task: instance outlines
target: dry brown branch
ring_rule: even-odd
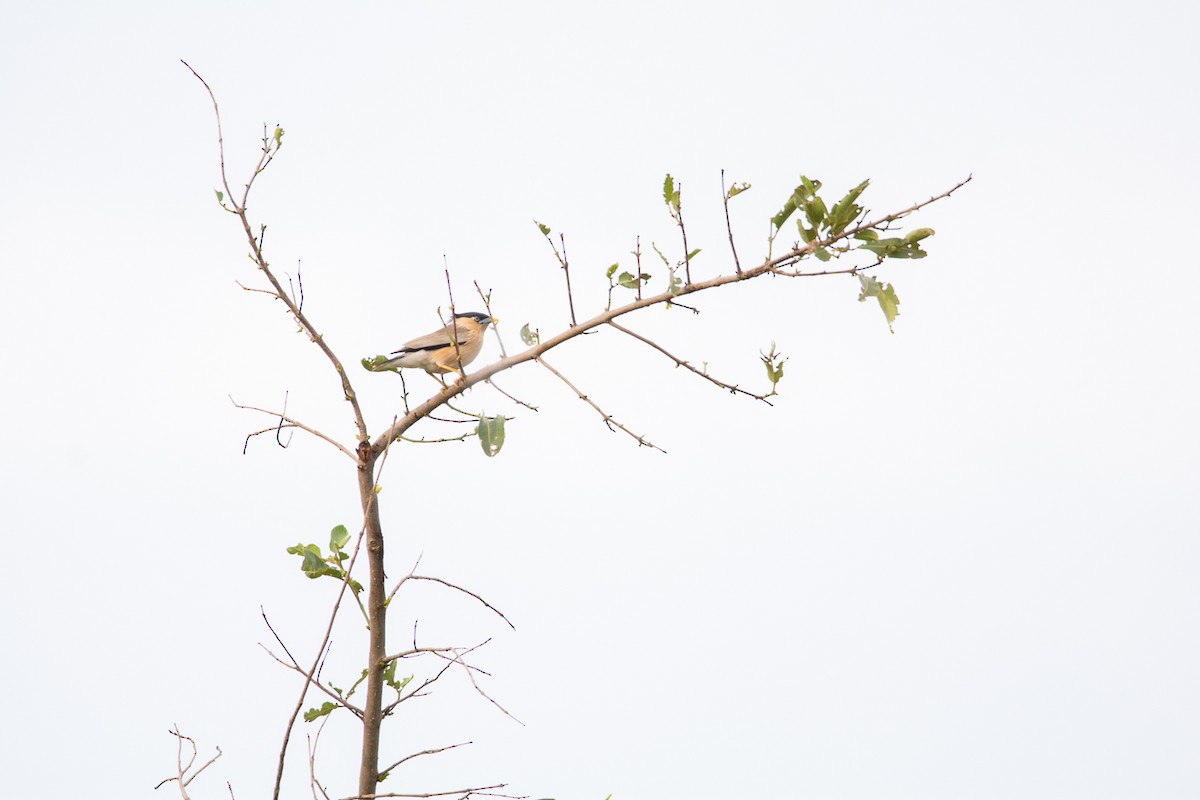
[[[287,423],[284,427],[297,428],[306,432],[332,445],[356,462],[359,460],[357,455],[337,441],[325,434],[292,418],[283,413],[257,407],[240,404],[230,396],[231,403],[240,410],[248,410],[269,415]],[[276,431],[279,426],[273,426],[250,434],[246,438],[247,444],[251,437],[262,434]]]
[[[402,703],[416,697],[424,697],[429,693],[423,691],[439,679],[453,666],[453,661],[442,667],[435,675],[422,681],[421,685],[410,691],[406,694],[400,694],[396,700],[384,707],[383,715],[385,717],[391,714],[394,709]]]
[[[725,219],[727,224],[727,231],[732,253],[734,258],[736,273],[740,275],[742,272],[731,227],[729,208],[729,194],[726,188],[725,179],[725,172],[723,168],[721,171],[721,180],[724,208]]]
[[[400,579],[386,599],[389,603],[403,584],[409,580],[434,582],[463,593],[475,599],[502,619],[513,629],[516,628],[504,614],[476,593],[440,578],[409,573]]]
[[[507,357],[507,353],[502,338],[499,333],[499,326],[498,322],[493,314],[490,304],[490,298],[491,292],[484,293],[477,281],[473,281],[477,293],[484,304],[487,315],[492,319],[492,330],[496,337],[501,353],[501,357]]]
[[[767,395],[760,395],[742,389],[737,386],[725,383],[711,376],[705,371],[697,369],[689,363],[678,358],[653,341],[622,326],[611,320],[608,324],[612,327],[646,344],[669,358],[679,366],[683,367],[719,387],[736,394],[741,394],[763,402],[768,405],[772,405]]]
[[[384,657],[383,662],[386,663],[405,659],[426,654],[436,655],[444,658],[447,652],[459,656],[460,650],[463,656],[489,643],[492,638],[488,638],[479,644],[468,648],[448,646],[442,647],[432,647],[414,646],[407,650],[398,652]],[[489,674],[484,670],[467,664],[469,669],[485,674]]]
[[[569,273],[569,263],[565,241],[565,235],[560,232],[560,241],[562,245],[562,250],[561,265],[564,272],[569,305],[570,316],[572,325],[576,325],[576,319]]]
[[[317,677],[312,677],[310,681],[311,685],[319,689],[337,703],[338,707],[344,707],[361,719],[363,715],[363,711],[349,702],[343,697],[321,683]],[[270,656],[284,667],[307,677],[307,672],[294,661],[290,664],[279,657],[266,646],[259,643],[260,647]]]
[[[437,657],[444,658],[459,664],[463,667],[472,685],[480,696],[487,700],[503,713],[522,726],[526,725],[508,711],[482,689],[475,678],[475,672],[491,676],[487,672],[467,663],[462,657],[483,644],[459,653],[457,649],[452,650],[454,657],[449,659],[444,653],[434,653]]]
[[[198,753],[195,741],[191,738],[181,734],[176,724],[169,733],[177,738],[177,770],[176,775],[162,781],[153,788],[157,789],[172,781],[177,781],[181,796],[185,800],[191,800],[185,788],[197,777],[223,755],[219,745],[215,749],[217,754],[193,772],[192,768]],[[182,755],[183,744],[185,740],[189,743],[191,754],[185,766]]]
[[[463,746],[473,744],[473,742],[468,741],[438,748],[429,749],[414,753],[400,759],[381,771],[381,773],[389,773],[393,770],[409,760],[422,756],[435,754]]]
[[[676,189],[679,198],[677,207],[675,211],[676,220],[682,236],[684,257],[685,275],[686,284],[692,284],[690,273],[690,253],[688,247],[686,231],[682,211],[682,182],[677,182]]]
[[[581,392],[575,385],[560,372],[550,365],[542,357],[535,360],[548,370],[575,392],[578,397],[593,408],[601,415],[603,423],[612,431],[619,429],[635,439],[639,445],[658,450],[665,455],[666,451],[650,442],[644,437],[633,432],[605,411],[586,395]]]
[[[288,294],[281,283],[271,270],[262,248],[262,237],[265,233],[265,225],[260,230],[260,236],[255,236],[247,212],[248,196],[255,181],[271,162],[281,145],[281,139],[275,139],[264,132],[262,154],[243,190],[240,202],[235,200],[228,181],[223,146],[223,135],[219,106],[211,87],[187,62],[182,62],[203,85],[212,101],[218,132],[221,181],[229,204],[228,209],[239,218],[250,246],[250,256],[271,285],[275,293],[308,337],[319,347],[338,374],[344,396],[350,402],[360,438],[364,440],[368,437],[368,430],[354,390],[343,365],[299,306]]]
[[[330,800],[328,795],[317,779],[315,773],[315,758],[316,750],[319,744],[319,739],[325,726],[329,720],[329,716],[325,716],[321,722],[315,735],[308,738],[309,767],[310,779],[310,786],[313,792],[313,800],[319,800],[317,794],[318,790],[324,800]]]
[[[498,386],[493,379],[489,379],[487,383],[498,392],[513,402],[534,412],[538,412],[539,408],[517,398]]]

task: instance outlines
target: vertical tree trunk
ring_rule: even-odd
[[[370,795],[376,792],[378,773],[383,691],[386,649],[386,591],[384,583],[384,545],[374,478],[375,458],[366,458],[358,473],[361,502],[366,520],[367,552],[369,571],[369,580],[367,608],[370,628],[369,639],[367,690],[364,708],[362,747],[358,795]]]

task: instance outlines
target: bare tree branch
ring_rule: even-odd
[[[334,368],[339,377],[344,397],[350,402],[360,438],[364,440],[368,438],[368,430],[356,395],[344,366],[296,302],[289,295],[272,271],[262,248],[262,238],[265,233],[265,226],[260,227],[260,236],[255,237],[247,212],[247,201],[253,183],[270,163],[281,145],[281,134],[273,139],[264,132],[262,154],[249,180],[245,185],[240,202],[235,200],[229,186],[225,163],[219,106],[211,87],[187,62],[182,62],[202,84],[212,100],[218,131],[221,179],[229,204],[229,209],[240,219],[251,250],[251,257],[273,288],[276,296],[280,299],[308,337],[319,347]]]
[[[389,603],[403,584],[409,580],[434,582],[471,596],[506,622],[511,629],[516,628],[504,614],[476,593],[437,577],[417,575],[410,573],[399,580],[393,589],[388,595],[387,599]]]
[[[768,405],[772,405],[767,395],[761,395],[750,392],[733,385],[725,383],[711,376],[705,371],[699,370],[689,363],[678,358],[653,341],[624,327],[613,321],[609,321],[608,325],[648,345],[674,361],[677,366],[681,366],[719,387],[734,393],[744,395],[763,402]]]
[[[727,230],[732,253],[734,258],[736,273],[740,275],[742,272],[731,227],[729,208],[729,201],[730,197],[725,184],[725,172],[722,168],[721,175],[722,190],[725,218],[727,225]]]
[[[665,455],[666,451],[650,442],[645,437],[635,433],[618,421],[611,415],[606,412],[587,396],[580,391],[575,385],[560,372],[550,365],[544,359],[538,358],[537,362],[548,370],[575,392],[577,396],[600,414],[605,425],[611,430],[619,429],[635,439],[639,445],[658,450]]]
[[[192,767],[197,756],[197,749],[195,741],[191,738],[181,734],[176,724],[169,733],[177,738],[177,771],[175,776],[165,779],[155,786],[155,790],[172,781],[177,781],[182,800],[191,800],[185,788],[197,777],[223,755],[220,746],[216,747],[216,754],[204,764],[192,773]],[[183,743],[186,739],[192,752],[185,766],[182,756]]]
[[[381,773],[389,773],[402,764],[412,759],[422,756],[435,754],[463,746],[473,744],[473,742],[468,741],[447,746],[425,750],[406,756],[400,759],[381,771]]]

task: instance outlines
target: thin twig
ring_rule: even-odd
[[[732,252],[735,262],[736,273],[740,275],[742,272],[731,227],[729,208],[729,195],[725,183],[725,172],[723,168],[721,171],[721,179],[725,218],[726,219],[728,236]]]
[[[386,599],[389,604],[404,582],[409,580],[434,582],[468,595],[478,601],[506,622],[515,631],[515,627],[511,622],[502,612],[476,593],[440,578],[429,576],[418,575],[410,573],[399,580]]]
[[[665,454],[666,451],[650,442],[644,437],[635,433],[619,422],[578,389],[571,381],[541,358],[537,358],[536,361],[557,377],[576,393],[578,397],[592,407],[600,414],[605,425],[611,430],[619,429],[635,439],[639,445],[649,447]]]
[[[460,376],[464,374],[460,350],[456,311],[452,290],[450,275],[449,275],[448,266],[444,269],[450,304],[450,322],[448,327],[452,327],[452,341],[454,346],[456,359]]]
[[[283,421],[287,422],[289,427],[299,428],[334,446],[357,463],[359,460],[358,456],[343,445],[329,436],[296,420],[283,413],[257,407],[240,404],[230,396],[231,403],[240,410],[249,410],[280,418]],[[251,437],[276,430],[276,425],[247,435],[247,442]]]
[[[496,384],[494,379],[490,379],[486,382],[493,387],[498,392],[513,402],[534,412],[538,412],[539,408],[519,399],[507,392]]]
[[[498,342],[502,358],[507,358],[507,353],[502,338],[499,333],[498,326],[498,322],[493,315],[490,303],[490,291],[485,295],[477,281],[473,281],[475,287],[477,292],[485,306],[486,313],[492,321],[491,326]]]
[[[682,235],[684,256],[685,276],[687,284],[691,285],[690,266],[690,254],[688,246],[685,226],[682,213],[682,181],[676,184],[676,191],[679,197],[678,206],[676,210],[676,218]]]
[[[699,370],[687,362],[678,358],[653,341],[624,327],[613,321],[608,321],[610,326],[648,345],[669,358],[679,366],[683,367],[719,387],[736,394],[741,394],[763,402],[768,405],[772,405],[767,396],[753,393],[742,389],[735,385],[731,385],[714,378],[705,371]]]
[[[344,707],[361,719],[363,715],[362,709],[348,702],[344,696],[338,694],[321,683],[315,676],[310,683],[332,698],[338,705]],[[279,657],[267,647],[259,643],[263,650],[275,660],[287,669],[295,671],[302,675],[307,675],[306,671],[296,663],[290,664]]]
[[[469,741],[447,746],[425,750],[412,754],[400,759],[385,769],[380,773],[390,773],[391,771],[407,761],[420,756],[440,753],[452,749],[472,744],[474,743]]]
[[[479,694],[494,705],[503,713],[519,724],[525,726],[523,722],[517,718],[484,691],[475,679],[474,672],[484,672],[464,662],[458,652],[454,650],[455,656],[453,660],[463,666],[472,685]],[[439,653],[438,656],[443,658],[447,657]]]
[[[565,275],[569,306],[571,321],[572,326],[577,325],[576,320],[569,273],[569,263],[565,241],[565,234],[560,232],[560,241],[562,245],[562,253],[561,264]]]
[[[172,781],[178,781],[181,797],[185,800],[191,800],[185,788],[197,777],[224,754],[219,746],[215,748],[216,754],[204,764],[189,775],[187,773],[191,770],[197,756],[197,747],[195,741],[190,737],[183,735],[176,724],[169,733],[177,738],[177,774],[162,781],[153,788],[157,789]],[[182,755],[183,744],[185,740],[189,743],[192,752],[186,765],[183,764]]]

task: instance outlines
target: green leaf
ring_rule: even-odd
[[[273,138],[276,144],[276,149],[280,148],[282,143],[282,139],[284,132],[281,126],[277,126],[274,132]]]
[[[730,199],[751,188],[751,184],[747,182],[743,182],[741,183],[736,183],[732,184],[726,195],[726,199]]]
[[[663,193],[664,201],[673,215],[678,214],[680,206],[680,192],[676,189],[673,177],[668,173],[665,178],[663,188]]]
[[[908,233],[904,238],[904,242],[907,244],[913,244],[931,236],[935,233],[933,229],[929,228],[919,228]]]
[[[852,237],[858,240],[871,242],[878,241],[879,237],[878,232],[872,229],[867,229],[856,232]]]
[[[216,194],[219,203],[223,203],[223,200],[224,196],[222,191],[218,190],[214,190]]]
[[[350,538],[350,534],[344,525],[338,525],[331,530],[330,547],[331,551],[338,551],[346,545]]]
[[[606,269],[606,275],[610,280],[619,268],[619,263],[615,263]]]
[[[832,256],[829,251],[823,247],[818,247],[812,252],[820,262],[829,262]]]
[[[667,258],[658,247],[656,243],[652,241],[652,247],[659,256],[663,263],[670,269],[670,263]]]
[[[618,276],[618,284],[622,287],[629,289],[636,289],[639,285],[639,278],[626,270]]]
[[[505,432],[504,428],[505,418],[501,416],[492,417],[482,416],[476,430],[484,453],[489,457],[493,457],[498,454],[504,443],[505,437]]]
[[[546,236],[549,236],[552,230],[547,226],[541,223],[534,219],[534,221],[541,233]]]
[[[689,261],[693,259],[701,252],[701,248],[697,248],[687,254],[687,260]]]
[[[338,704],[329,701],[325,701],[320,708],[311,708],[303,714],[305,722],[312,722],[317,719],[326,716],[338,707]]]
[[[861,289],[859,301],[863,302],[869,297],[876,297],[887,321],[890,332],[895,333],[891,325],[899,314],[898,307],[900,302],[891,284],[880,282],[873,277],[858,273]]]
[[[816,228],[826,219],[827,211],[824,201],[819,197],[814,196],[811,200],[807,201],[804,205],[805,214],[811,224]]]
[[[361,363],[365,370],[374,372],[381,371],[396,371],[396,368],[388,368],[380,369],[380,365],[389,360],[387,355],[377,355],[370,358],[365,357],[361,359]]]
[[[773,226],[775,231],[780,230],[783,224],[795,211],[796,207],[793,195],[785,204],[781,210],[770,220]]]
[[[537,330],[531,331],[528,322],[520,329],[520,336],[524,344],[528,346],[533,346],[540,343],[540,335]]]
[[[869,179],[848,192],[842,199],[838,201],[829,213],[829,223],[831,232],[834,236],[841,234],[845,229],[864,210],[855,202],[869,184]]]
[[[287,548],[288,553],[302,556],[301,569],[307,577],[314,579],[329,573],[333,568],[323,559],[319,546],[312,544],[306,545],[300,544]]]
[[[806,228],[803,224],[803,220],[797,220],[797,224],[801,237],[806,244],[812,242],[816,237],[817,233],[815,229]]]

